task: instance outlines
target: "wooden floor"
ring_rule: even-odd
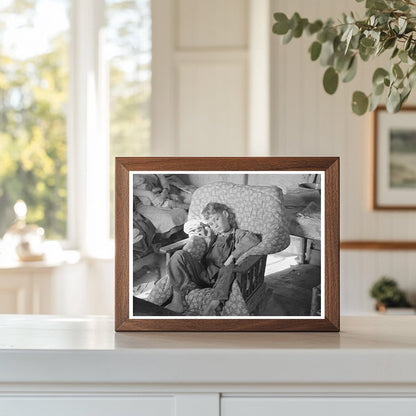
[[[321,278],[321,270],[320,266],[305,264],[291,267],[290,269],[269,275],[265,277],[265,281],[267,288],[266,298],[261,313],[262,316],[309,316],[311,308],[312,288],[320,284]]]
[[[265,276],[265,283],[267,288],[265,298],[259,316],[309,316],[311,310],[312,288],[320,284],[321,280],[321,267],[307,264],[300,265],[293,266],[286,270]],[[150,265],[144,268],[140,271],[134,274],[133,292],[135,296],[140,296],[140,292],[153,288],[153,282],[159,279],[162,274],[159,269],[162,265]],[[148,289],[147,285],[150,285]]]
[[[268,275],[264,278],[267,288],[266,298],[261,313],[262,316],[309,316],[311,308],[312,292],[312,288],[318,285],[321,281],[321,267],[308,264],[302,264],[280,272]]]

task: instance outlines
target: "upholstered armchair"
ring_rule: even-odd
[[[223,203],[234,211],[238,228],[250,231],[261,237],[261,242],[249,250],[239,258],[235,270],[236,278],[233,284],[231,294],[222,311],[222,315],[237,316],[252,314],[258,307],[264,297],[265,290],[264,277],[267,254],[280,252],[288,246],[290,241],[287,222],[284,210],[282,190],[276,186],[258,186],[242,185],[225,182],[216,182],[202,186],[194,192],[189,211],[188,220],[201,218],[201,210],[210,202]],[[197,289],[190,292],[186,298],[189,310],[199,315],[209,303],[212,289]]]

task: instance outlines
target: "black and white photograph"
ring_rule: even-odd
[[[416,209],[416,131],[414,123],[416,108],[408,106],[403,108],[400,114],[391,114],[383,107],[378,108],[374,114],[374,146],[373,205],[374,209],[384,209],[403,210]]]
[[[323,171],[266,172],[155,172],[131,171],[129,177],[130,207],[130,296],[130,318],[189,318],[266,317],[320,319],[324,318],[324,276],[323,263],[324,243],[323,214],[325,193],[321,188],[325,182]]]
[[[414,129],[405,130],[401,129],[394,129],[390,131],[390,184],[391,188],[416,188],[416,130]]]

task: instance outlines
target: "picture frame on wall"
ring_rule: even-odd
[[[117,157],[116,161],[115,240],[115,331],[339,331],[339,157],[289,158],[195,158]]]
[[[398,113],[392,114],[388,113],[385,107],[379,107],[374,111],[373,126],[374,135],[373,142],[374,169],[373,176],[373,210],[416,210],[416,107],[405,107]]]

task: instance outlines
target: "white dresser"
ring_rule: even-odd
[[[67,318],[55,316],[0,315],[0,415],[17,416],[28,414],[35,416],[59,415],[104,416],[122,415],[239,416],[299,415],[318,416],[369,416],[416,416],[416,316],[396,316],[346,317],[341,320],[342,333],[114,333],[112,319],[104,317]]]

